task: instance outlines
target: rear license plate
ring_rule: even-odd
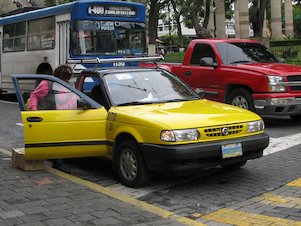
[[[222,155],[223,159],[228,158],[236,157],[238,156],[242,156],[242,147],[241,143],[234,143],[236,144],[232,144],[222,145],[221,149],[222,151]]]

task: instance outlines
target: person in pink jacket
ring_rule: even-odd
[[[29,101],[29,106],[31,110],[60,110],[77,109],[77,96],[73,93],[63,86],[57,83],[45,80],[42,80],[33,92],[31,93]],[[54,76],[66,82],[68,82],[73,75],[72,69],[67,65],[59,65],[54,71]]]

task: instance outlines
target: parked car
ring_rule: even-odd
[[[201,88],[205,90],[205,98],[216,101],[223,102],[251,110],[261,115],[272,115],[289,116],[294,119],[301,119],[301,66],[286,64],[281,61],[276,57],[264,46],[255,40],[237,39],[195,39],[190,42],[185,53],[183,63],[173,63],[143,64],[147,67],[161,67],[173,73],[182,79],[194,89]]]
[[[149,182],[153,171],[169,171],[205,168],[220,165],[226,168],[238,168],[244,165],[248,160],[261,157],[264,149],[269,145],[269,137],[264,131],[264,123],[260,116],[248,110],[204,99],[178,78],[169,72],[159,68],[105,68],[85,69],[80,74],[74,87],[52,76],[44,75],[12,75],[24,126],[25,158],[32,159],[73,158],[93,156],[105,156],[111,159],[122,183],[130,187],[137,187],[145,185]],[[27,110],[25,105],[28,94],[34,88],[29,85],[40,79],[63,85],[69,92],[54,94],[61,95],[71,94],[77,97],[77,109],[71,110],[41,110],[35,111]]]

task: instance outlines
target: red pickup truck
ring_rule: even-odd
[[[179,64],[171,63],[161,63],[156,66],[165,69],[175,74],[187,83],[193,88],[202,88],[205,92],[205,98],[227,103],[252,110],[262,115],[275,115],[290,116],[293,118],[301,118],[301,67],[283,63],[262,45],[256,41],[252,40],[232,39],[195,39],[190,42],[185,54],[183,63]],[[144,64],[144,66],[150,67],[155,65],[148,64]]]

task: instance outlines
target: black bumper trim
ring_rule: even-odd
[[[251,136],[238,139],[234,139],[223,141],[209,142],[185,145],[165,145],[143,144],[139,144],[146,164],[149,170],[158,171],[179,170],[205,168],[220,165],[225,163],[229,164],[244,160],[247,160],[261,157],[263,154],[263,150],[269,145],[269,136],[265,133],[257,135]],[[233,143],[241,143],[243,154],[242,156],[225,159],[222,158],[221,149],[221,145],[232,144]]]

